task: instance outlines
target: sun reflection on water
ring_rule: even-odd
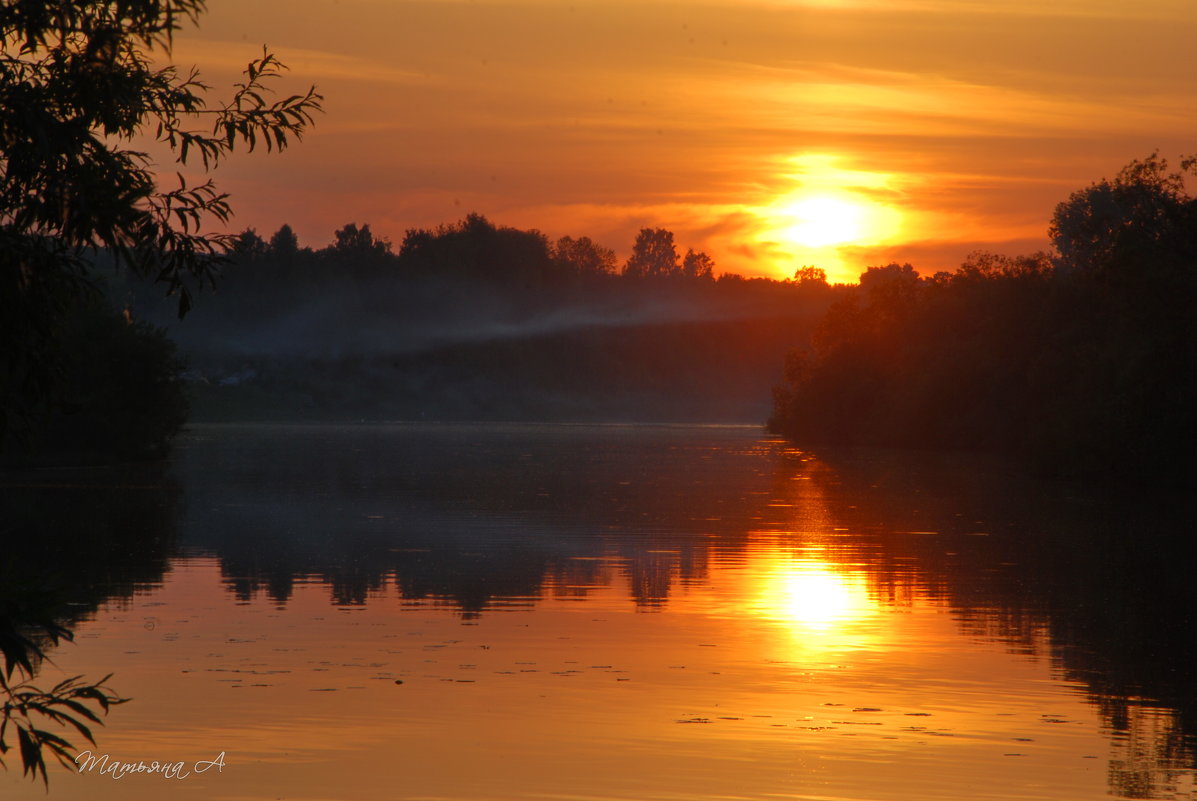
[[[756,617],[780,624],[805,648],[817,648],[821,650],[864,647],[874,634],[872,630],[880,611],[877,603],[871,595],[864,575],[847,570],[836,564],[816,558],[797,558],[778,554],[758,572],[751,611]]]

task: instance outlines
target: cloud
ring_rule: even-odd
[[[305,79],[323,80],[348,78],[357,81],[407,85],[424,83],[431,78],[427,73],[404,69],[374,59],[334,52],[288,47],[284,50],[276,48],[271,49],[288,67],[292,75]],[[261,45],[253,46],[244,41],[232,41],[196,38],[180,38],[174,47],[173,58],[176,63],[193,63],[213,71],[242,70],[249,61],[261,56]]]

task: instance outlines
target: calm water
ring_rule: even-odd
[[[48,471],[0,476],[5,546],[21,570],[58,589],[73,606],[77,641],[56,648],[38,681],[112,673],[111,686],[134,701],[111,711],[94,750],[113,759],[195,763],[225,753],[225,768],[178,779],[51,772],[49,799],[227,799],[231,801],[790,799],[831,800],[1193,798],[1197,721],[1193,562],[1181,556],[1196,516],[1187,500],[1168,493],[1039,484],[967,458],[879,452],[800,452],[747,427],[397,426],[196,426],[167,466]],[[0,786],[4,799],[47,799],[42,787],[22,780],[13,752]]]

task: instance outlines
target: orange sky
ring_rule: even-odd
[[[868,265],[907,260],[924,273],[953,268],[974,248],[1015,254],[1044,247],[1051,210],[1071,192],[1158,148],[1170,160],[1197,150],[1197,61],[1191,56],[1197,21],[1191,0],[1009,0],[709,0],[699,3],[664,0],[212,0],[199,28],[177,38],[175,61],[199,66],[211,83],[224,87],[265,42],[292,68],[287,89],[317,83],[328,111],[301,146],[279,157],[237,157],[216,173],[222,188],[233,193],[237,228],[254,227],[266,237],[286,221],[304,244],[322,248],[345,222],[366,223],[398,245],[406,228],[452,222],[475,210],[500,224],[539,229],[551,237],[588,235],[625,257],[639,227],[673,229],[679,246],[709,251],[721,270],[781,277],[806,263],[824,267],[833,280],[852,280]]]

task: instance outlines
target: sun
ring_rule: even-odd
[[[782,197],[760,210],[761,228],[760,238],[772,248],[778,272],[789,276],[798,265],[814,265],[822,268],[836,281],[853,280],[864,270],[863,265],[853,263],[852,249],[868,248],[892,242],[901,225],[900,216],[896,209],[877,202],[859,193],[834,189],[819,191],[805,190]]]
[[[758,223],[754,237],[770,269],[777,274],[790,276],[797,267],[811,265],[823,269],[833,281],[854,281],[864,269],[861,260],[872,259],[879,250],[901,240],[906,221],[896,202],[902,197],[901,187],[894,175],[844,166],[845,158],[834,154],[804,153],[785,158],[778,168],[778,186],[766,196],[765,202],[751,209]]]
[[[864,206],[843,198],[825,194],[817,194],[796,199],[783,205],[774,212],[778,233],[783,240],[806,247],[813,248],[856,242],[868,238],[868,211]]]
[[[878,244],[892,239],[901,224],[897,210],[855,192],[826,190],[822,191],[802,191],[781,197],[761,210],[762,221],[769,237],[783,246],[806,250],[830,249],[845,246]]]

